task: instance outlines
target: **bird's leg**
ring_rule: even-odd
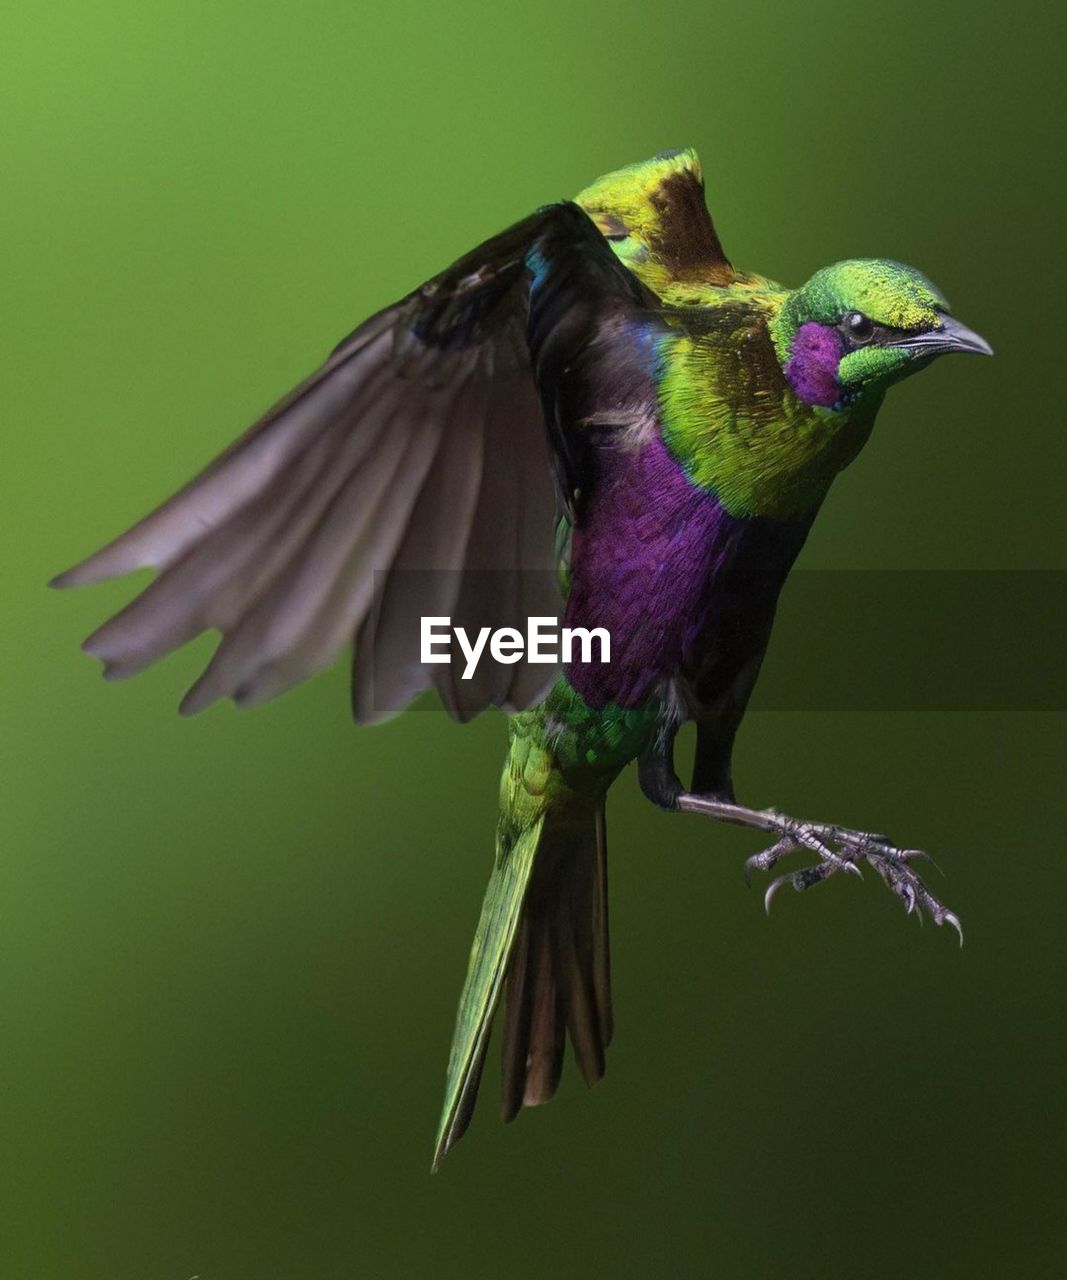
[[[785,856],[805,850],[818,855],[818,863],[781,876],[771,882],[764,899],[767,910],[777,890],[787,883],[800,892],[840,872],[861,875],[859,863],[866,861],[904,903],[908,914],[928,912],[938,925],[950,923],[963,939],[959,918],[933,896],[912,867],[911,862],[930,859],[922,850],[896,848],[887,835],[794,818],[772,809],[756,810],[735,803],[726,773],[722,790],[694,792],[685,789],[674,769],[674,733],[668,731],[638,760],[639,782],[644,793],[657,805],[668,810],[697,813],[706,817],[766,832],[774,837],[773,843],[745,861],[746,881],[753,871],[769,871]]]
[[[746,878],[753,870],[770,871],[782,857],[806,849],[818,855],[819,863],[776,878],[766,890],[765,901],[767,908],[778,889],[787,882],[800,892],[840,871],[859,875],[861,861],[871,865],[904,903],[909,914],[928,912],[938,925],[949,923],[963,938],[959,918],[932,895],[911,865],[916,860],[930,860],[922,850],[897,848],[885,834],[856,830],[832,824],[799,820],[772,809],[754,810],[714,796],[679,790],[672,808],[770,833],[775,842],[746,861]]]
[[[685,790],[675,771],[673,759],[673,737],[660,743],[658,750],[640,758],[638,762],[639,785],[646,796],[659,807],[671,810],[678,808],[678,799]]]

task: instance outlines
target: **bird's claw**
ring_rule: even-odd
[[[751,876],[753,871],[766,872],[773,868],[781,857],[795,851],[796,846],[792,839],[783,835],[774,845],[748,858],[744,865],[744,872],[746,884],[751,885]]]
[[[934,897],[910,864],[916,860],[932,861],[924,850],[896,848],[886,834],[859,831],[827,824],[808,822],[773,814],[770,828],[779,835],[774,844],[747,859],[744,868],[746,882],[750,883],[752,871],[768,872],[785,856],[805,849],[818,854],[820,862],[780,876],[771,882],[765,893],[764,904],[768,911],[776,892],[787,883],[800,893],[840,871],[861,875],[859,862],[865,862],[876,870],[887,885],[902,901],[908,914],[915,914],[920,921],[927,912],[938,925],[947,924],[956,929],[962,946],[963,934],[959,918]]]

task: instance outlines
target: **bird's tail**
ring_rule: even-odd
[[[604,1074],[604,1052],[612,1033],[609,967],[604,792],[580,795],[563,785],[548,753],[521,741],[514,732],[504,777],[496,856],[475,937],[452,1044],[445,1100],[435,1151],[434,1170],[466,1129],[473,1111],[496,1007],[505,993],[502,1035],[502,1117],[510,1121],[524,1105],[536,1105],[552,1099],[559,1082],[568,1031],[578,1066],[590,1086]]]
[[[612,1035],[603,800],[599,801],[593,814],[584,822],[545,828],[508,967],[502,1045],[502,1118],[508,1122],[522,1107],[549,1102],[556,1090],[561,1074],[566,1033],[570,1034],[577,1063],[587,1085],[594,1085],[604,1073],[604,1051]]]

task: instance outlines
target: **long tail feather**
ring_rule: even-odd
[[[582,1076],[590,1086],[604,1074],[604,1053],[612,1032],[607,919],[606,853],[602,799],[590,799],[586,817],[560,816],[549,807],[511,843],[500,849],[484,902],[459,1009],[449,1068],[445,1103],[435,1149],[434,1171],[466,1130],[473,1111],[487,1051],[493,1015],[507,984],[502,1034],[501,1113],[507,1122],[524,1106],[540,1105],[554,1097],[561,1075],[568,1031]]]
[[[498,854],[481,912],[458,1012],[448,1072],[445,1101],[435,1147],[433,1168],[436,1172],[444,1156],[466,1131],[473,1110],[486,1053],[493,1016],[501,990],[544,821],[544,815],[522,832],[503,858]]]
[[[523,1105],[538,1105],[551,1099],[559,1084],[565,1033],[569,1033],[579,1069],[589,1086],[597,1082],[604,1073],[604,1053],[612,1033],[607,915],[606,852],[602,803],[586,821],[546,830],[531,882],[521,924],[521,942],[516,947],[508,975],[504,1036],[502,1040],[502,1116],[510,1121]]]

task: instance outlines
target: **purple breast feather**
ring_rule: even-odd
[[[712,494],[694,486],[660,439],[654,439],[635,451],[613,446],[601,447],[596,462],[597,476],[572,544],[572,582],[566,610],[566,626],[607,627],[612,646],[610,663],[572,661],[565,674],[589,706],[601,706],[612,700],[625,707],[639,704],[663,677],[678,670],[688,640],[701,627],[709,600],[709,588],[745,522],[730,516]]]

